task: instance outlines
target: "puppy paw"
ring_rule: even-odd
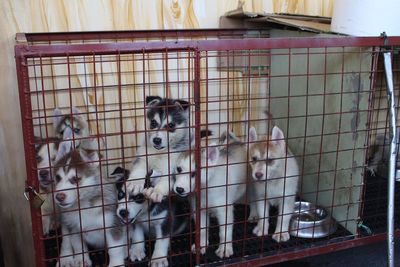
[[[165,194],[158,189],[154,187],[150,187],[144,190],[144,192],[145,196],[149,199],[156,203],[158,203],[162,202],[162,201],[165,196]]]
[[[74,257],[71,256],[71,257],[60,258],[56,265],[56,267],[70,267],[75,266],[75,261]]]
[[[129,179],[126,185],[127,192],[131,192],[134,195],[136,195],[140,193],[143,193],[144,187],[144,182],[142,181],[129,181]]]
[[[233,255],[233,250],[232,243],[227,243],[229,244],[220,244],[218,248],[215,252],[218,257],[222,259],[223,258],[227,258]]]
[[[150,263],[149,261],[149,266],[152,267],[167,267],[168,265],[168,261],[166,257],[162,257],[162,258],[151,259]]]
[[[268,235],[268,232],[269,224],[258,223],[257,226],[255,226],[253,230],[253,234],[259,237]]]
[[[142,246],[138,246],[132,245],[129,251],[129,257],[132,262],[144,260],[146,256],[144,247]]]
[[[75,258],[74,265],[70,265],[72,266],[81,267],[91,267],[92,265],[92,263],[90,259],[88,253],[86,256],[85,254],[84,260],[82,256],[76,256]]]
[[[206,247],[208,246],[201,246],[200,253],[202,255],[204,255],[206,252]],[[192,244],[191,250],[193,254],[196,254],[196,249],[195,244]]]
[[[257,222],[258,220],[259,219],[257,214],[255,213],[250,213],[249,217],[248,218],[248,222],[253,223]]]
[[[288,232],[279,233],[281,232],[277,233],[274,233],[272,236],[272,240],[273,238],[276,242],[280,243],[278,242],[285,242],[289,240],[290,238],[290,236]]]

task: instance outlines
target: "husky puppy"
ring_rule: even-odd
[[[55,133],[58,138],[62,140],[74,140],[74,147],[79,147],[81,143],[84,138],[89,136],[89,126],[86,120],[82,114],[80,110],[75,107],[72,107],[72,114],[63,114],[58,108],[54,109],[53,114],[53,126],[55,130]],[[90,148],[93,149],[98,149],[96,148]]]
[[[226,140],[222,136],[220,142],[221,144],[227,143],[226,147],[219,148],[212,145],[202,149],[201,154],[201,166],[209,166],[201,170],[201,209],[200,214],[201,218],[200,225],[201,229],[200,236],[200,253],[204,254],[208,245],[208,228],[210,215],[216,216],[219,224],[219,235],[220,243],[218,248],[215,252],[218,257],[223,258],[233,255],[232,237],[233,225],[233,204],[237,202],[244,194],[247,175],[247,161],[246,146],[238,140]],[[195,173],[196,166],[194,153],[186,152],[181,153],[176,162],[174,190],[177,194],[183,197],[187,196],[195,190]],[[196,207],[196,199],[194,195],[190,195],[193,211]],[[192,245],[192,251],[195,252],[195,245]],[[232,133],[227,136],[234,136]]]
[[[164,199],[159,203],[153,202],[145,197],[142,191],[127,191],[127,186],[135,177],[143,182],[143,188],[148,187],[153,179],[157,179],[158,174],[153,170],[146,174],[140,170],[134,174],[118,166],[111,175],[117,178],[118,203],[117,214],[123,224],[127,225],[131,224],[132,228],[128,230],[132,244],[129,251],[129,257],[132,262],[142,260],[146,257],[145,250],[145,233],[152,235],[156,237],[153,254],[149,263],[150,266],[157,267],[168,266],[168,262],[167,258],[170,242],[170,234],[176,234],[182,232],[186,225],[185,222],[179,224],[180,220],[176,218],[175,212],[176,208],[174,198],[169,199]],[[133,167],[133,171],[138,170],[137,168],[141,159],[137,159]],[[144,181],[142,175],[146,175]]]
[[[116,215],[116,209],[117,197],[113,185],[108,183],[100,177],[99,154],[97,151],[87,151],[83,149],[70,149],[71,144],[67,143],[73,141],[64,141],[60,146],[59,151],[69,151],[55,163],[55,193],[54,198],[61,211],[61,227],[63,238],[60,253],[60,260],[57,266],[91,266],[91,261],[88,252],[87,243],[97,247],[102,247],[107,246],[109,257],[109,266],[123,266],[126,254],[123,246],[126,245],[126,240],[124,230]]]
[[[252,184],[252,190],[258,217],[258,225],[253,229],[253,233],[258,236],[263,236],[268,234],[269,222],[269,209],[270,205],[277,206],[278,210],[277,226],[272,237],[276,242],[283,242],[290,239],[288,229],[291,216],[293,212],[299,177],[299,168],[295,158],[286,144],[283,133],[276,125],[272,130],[272,135],[268,138],[257,143],[257,134],[254,127],[250,128],[249,133],[249,142],[253,142],[249,148],[249,157],[251,169],[251,176],[254,180]]]
[[[381,133],[377,134],[373,144],[369,148],[369,154],[367,170],[372,177],[378,174],[384,177],[388,175],[388,168],[390,156],[390,145],[391,141],[388,133]],[[400,133],[400,128],[397,128],[396,132],[397,138],[396,143],[397,149],[397,153],[396,157],[398,158],[398,154],[400,153],[400,143],[399,139]],[[396,160],[396,169],[400,169],[400,162]],[[396,179],[400,179],[397,176]]]
[[[54,161],[56,157],[59,143],[59,139],[48,139],[49,143],[45,144],[45,140],[41,140],[40,138],[35,138],[37,143],[35,146],[37,167],[37,173],[39,184],[39,192],[44,201],[43,205],[41,207],[41,215],[45,214],[47,216],[42,216],[43,235],[48,235],[51,230],[55,230],[58,224],[57,207],[53,205],[52,189],[53,181],[53,176],[50,169],[54,166]]]
[[[189,149],[191,141],[191,132],[189,128],[189,103],[183,100],[177,99],[162,98],[158,96],[147,96],[146,101],[146,136],[143,144],[139,147],[137,155],[141,156],[148,155],[146,160],[150,163],[145,165],[145,161],[140,161],[141,166],[138,166],[139,169],[147,169],[147,171],[153,170],[162,175],[154,187],[149,187],[144,191],[145,195],[155,202],[161,202],[163,197],[167,196],[172,188],[173,184],[169,179],[169,175],[175,167],[176,159],[181,152]]]

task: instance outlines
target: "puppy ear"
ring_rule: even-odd
[[[55,129],[59,126],[60,123],[63,118],[63,114],[62,114],[61,110],[60,110],[57,108],[55,108],[53,112],[53,125]]]
[[[83,121],[87,121],[84,118],[83,113],[82,115],[82,111],[81,111],[77,108],[73,106],[72,109],[72,113],[74,117],[74,119],[77,119]]]
[[[284,135],[281,129],[276,126],[274,126],[272,130],[271,139],[271,140],[274,144],[279,145],[281,146],[285,144]]]
[[[253,127],[252,126],[249,130],[249,142],[256,142],[257,140],[257,133],[255,128]]]
[[[174,101],[174,104],[179,107],[182,111],[187,111],[190,105],[189,102],[188,102],[184,100],[182,100],[178,99]]]
[[[215,164],[217,161],[219,157],[219,148],[215,144],[211,144],[213,145],[208,146],[205,150],[207,154],[206,157],[208,162],[212,164]]]
[[[73,141],[68,140],[60,143],[59,145],[55,159],[55,162],[57,162],[63,157],[67,154],[70,153],[73,148]]]
[[[148,106],[152,106],[156,104],[162,100],[162,98],[158,96],[147,96],[146,99],[146,105]]]
[[[127,180],[130,174],[130,171],[119,166],[115,168],[113,172],[109,175],[111,178],[115,178],[119,181],[123,181]]]
[[[79,150],[80,155],[84,161],[92,167],[98,167],[99,165],[99,159],[100,159],[98,151],[94,150],[90,150],[80,149]]]

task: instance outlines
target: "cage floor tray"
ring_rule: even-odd
[[[218,245],[218,227],[215,219],[211,219],[210,232],[210,244],[205,255],[201,257],[202,263],[211,266],[218,266],[229,263],[233,263],[256,258],[263,256],[273,255],[279,252],[289,252],[310,247],[321,246],[329,243],[338,242],[354,237],[343,226],[339,226],[336,232],[327,237],[316,239],[305,239],[293,237],[287,242],[279,244],[272,239],[270,235],[264,238],[253,236],[252,231],[255,223],[244,223],[244,215],[246,211],[246,206],[242,205],[235,205],[235,222],[233,238],[234,255],[228,259],[222,260],[215,255],[215,251]],[[186,233],[178,238],[172,238],[171,243],[171,250],[169,260],[171,266],[195,266],[195,255],[190,252],[191,240],[194,240],[194,234],[190,235],[189,228]],[[55,266],[58,253],[56,237],[45,240],[46,259],[48,259],[47,266],[51,267]],[[105,254],[103,250],[89,253],[94,266],[104,266],[105,260]],[[275,229],[277,211],[273,209],[271,210],[270,233]],[[144,261],[132,263],[128,261],[126,266],[148,266],[148,257]],[[147,242],[146,252],[149,256],[149,246]]]

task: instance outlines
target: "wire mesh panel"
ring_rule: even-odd
[[[267,264],[380,240],[385,230],[385,172],[387,144],[387,105],[383,102],[385,85],[380,57],[382,40],[378,38],[321,38],[269,39],[261,34],[249,39],[244,31],[169,31],[163,32],[137,32],[27,35],[28,43],[15,46],[28,176],[27,183],[31,207],[37,266],[92,265],[122,266],[126,265],[179,266],[236,264]],[[393,45],[395,88],[398,93],[398,54]],[[391,45],[400,44],[398,38],[391,38]]]

